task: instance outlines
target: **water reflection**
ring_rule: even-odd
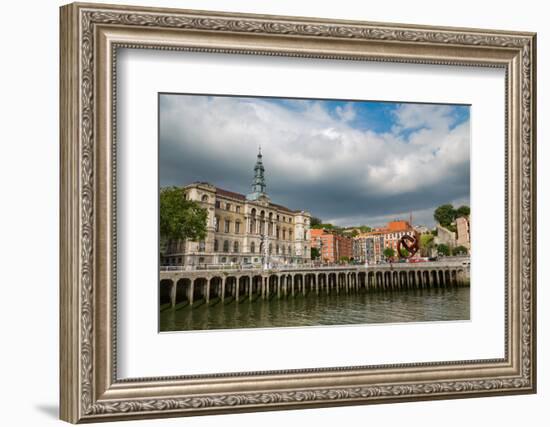
[[[223,304],[219,302],[209,306],[203,305],[192,309],[187,307],[178,310],[168,309],[160,313],[160,331],[169,331],[249,328],[355,324],[459,320],[470,320],[470,288],[452,288],[450,289],[430,289],[388,292],[367,292],[358,294],[318,295],[313,294],[280,300],[274,297],[267,301],[253,296],[252,301],[248,300]]]

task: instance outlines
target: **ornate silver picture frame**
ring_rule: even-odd
[[[61,201],[60,206],[60,417],[71,423],[287,409],[530,393],[536,392],[536,124],[536,34],[528,33],[315,19],[91,4],[72,4],[61,7],[60,74]],[[117,56],[119,49],[142,49],[303,58],[326,60],[360,61],[500,68],[506,75],[502,95],[505,100],[504,161],[505,212],[504,247],[504,333],[503,358],[324,367],[161,377],[120,378],[116,351],[123,340],[117,327],[117,224],[117,137]]]

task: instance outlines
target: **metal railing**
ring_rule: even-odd
[[[395,269],[418,269],[434,267],[439,268],[449,267],[453,268],[460,267],[469,268],[469,260],[439,260],[437,261],[432,261],[409,263],[391,263],[371,264],[367,265],[361,264],[283,264],[270,264],[264,267],[261,263],[245,264],[205,264],[189,265],[167,266],[161,266],[159,271],[166,272],[183,272],[206,271],[246,271],[253,270],[276,271],[284,271],[303,270],[312,271],[335,270],[363,270],[376,269],[380,270]]]

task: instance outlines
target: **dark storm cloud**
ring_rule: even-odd
[[[304,209],[323,219],[341,225],[362,224],[379,225],[373,221],[383,221],[413,213],[416,223],[433,223],[432,210],[440,204],[452,202],[469,203],[469,120],[456,124],[456,109],[446,106],[407,104],[399,105],[387,120],[392,120],[386,127],[392,132],[380,133],[365,130],[356,104],[350,103],[332,108],[329,102],[273,102],[265,99],[176,95],[162,95],[160,105],[160,185],[184,185],[197,181],[205,181],[229,190],[244,193],[249,193],[258,146],[262,146],[268,193],[274,202],[296,209]]]

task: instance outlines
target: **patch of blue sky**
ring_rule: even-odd
[[[452,116],[454,119],[454,121],[449,128],[453,129],[457,126],[469,120],[470,119],[471,105],[454,105],[453,108]]]
[[[347,125],[353,128],[364,131],[371,131],[377,133],[390,133],[395,131],[398,124],[395,112],[404,103],[385,101],[348,101],[325,99],[305,99],[287,98],[267,97],[263,98],[249,97],[243,98],[254,102],[254,100],[273,104],[290,111],[298,113],[303,111],[310,107],[315,103],[320,104],[324,110],[328,112],[333,118],[345,121]],[[452,121],[450,125],[450,130],[470,119],[470,105],[448,105],[452,108],[450,115]],[[413,128],[404,128],[400,127],[398,135],[407,140],[411,134],[421,129],[423,127]],[[344,118],[343,112],[347,111],[348,109],[352,109],[354,113],[352,118]],[[419,104],[411,103],[414,105],[425,105],[431,108],[435,104]]]

